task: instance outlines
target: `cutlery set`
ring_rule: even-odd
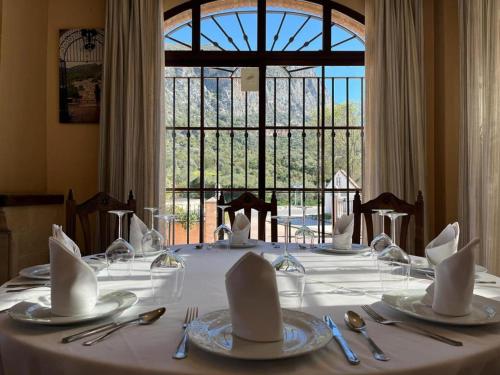
[[[182,328],[183,328],[184,332],[183,336],[178,345],[175,353],[171,358],[178,359],[183,359],[187,357],[189,345],[189,337],[187,328],[188,328],[192,321],[198,317],[198,307],[188,307]]]
[[[91,340],[86,341],[82,344],[85,346],[91,346],[105,339],[115,332],[124,327],[135,324],[140,325],[148,325],[153,323],[161,317],[165,313],[166,309],[164,307],[140,314],[138,317],[120,322],[114,322],[103,325],[62,338],[61,343],[68,343],[101,333],[107,331],[106,333]]]
[[[329,315],[324,315],[323,319],[330,329],[335,340],[339,345],[349,363],[355,365],[360,363],[360,361],[356,354],[353,352],[344,338],[341,332],[338,328],[334,322],[332,317]]]
[[[120,322],[112,322],[68,336],[62,338],[61,343],[69,343],[105,332],[104,334],[89,340],[83,342],[83,346],[91,346],[107,338],[120,329],[132,325],[150,325],[156,321],[165,313],[166,309],[163,307],[143,313],[134,318]],[[180,341],[172,358],[177,359],[183,359],[187,357],[189,345],[189,339],[188,330],[190,323],[198,317],[198,307],[188,307],[186,313],[182,327],[184,332]]]
[[[454,346],[463,346],[462,342],[450,339],[441,335],[434,333],[422,328],[415,325],[409,322],[402,321],[390,320],[386,319],[379,314],[368,305],[362,305],[362,309],[376,322],[383,325],[402,325],[409,330],[434,339],[448,344]]]
[[[463,346],[462,342],[454,340],[419,327],[409,322],[392,320],[385,319],[370,306],[363,304],[362,309],[377,323],[383,325],[401,325],[411,331],[447,344],[454,346]],[[366,323],[360,315],[353,311],[346,311],[344,318],[346,326],[353,331],[361,333],[367,340],[373,355],[375,359],[382,361],[389,361],[390,359],[375,343],[372,338],[368,335],[366,328]],[[352,350],[335,323],[331,315],[324,315],[323,320],[331,330],[333,337],[340,347],[348,362],[353,365],[358,365],[360,361],[356,354]]]
[[[367,333],[366,324],[362,317],[353,311],[347,311],[344,316],[344,320],[346,324],[350,329],[354,331],[359,332],[365,337],[368,342],[373,354],[374,358],[381,361],[388,361],[389,357],[385,355],[385,354],[375,343]]]

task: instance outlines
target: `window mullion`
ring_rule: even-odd
[[[200,69],[200,133],[199,137],[200,147],[200,203],[200,221],[199,240],[200,244],[204,242],[205,233],[205,209],[204,205],[205,195],[205,138],[204,122],[205,120],[204,116],[205,110],[205,93],[204,84],[205,86],[204,77],[204,69],[202,66]]]
[[[200,51],[201,35],[201,6],[199,2],[193,2],[192,15],[192,50],[196,52]]]
[[[323,7],[323,29],[322,38],[323,36],[322,45],[322,50],[326,52],[331,50],[330,46],[331,42],[331,33],[332,13],[332,9],[331,4],[324,4]]]

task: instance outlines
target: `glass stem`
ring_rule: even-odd
[[[170,220],[168,219],[166,220],[165,221],[165,229],[164,246],[164,250],[168,251],[169,250],[170,232]]]
[[[122,220],[123,214],[118,214],[118,238],[121,239],[122,239]]]
[[[154,210],[149,211],[151,212],[151,230],[155,229],[154,228]]]
[[[307,243],[306,242],[306,236],[304,230],[306,226],[306,207],[304,206],[302,207],[303,215],[303,226],[302,230],[304,234],[303,233],[302,239],[303,244]]]
[[[396,231],[395,218],[391,218],[391,236],[394,244],[396,244]]]
[[[285,230],[285,243],[284,252],[284,256],[288,256],[288,246],[289,238],[288,240],[289,234],[289,221],[286,221]]]
[[[172,226],[171,219],[169,219],[168,222],[168,234],[167,243],[167,247],[168,249],[171,245],[172,230]]]

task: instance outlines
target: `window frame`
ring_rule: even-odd
[[[257,51],[210,51],[201,49],[201,8],[203,4],[213,2],[218,0],[189,0],[164,12],[164,21],[176,16],[184,11],[191,11],[192,23],[192,37],[191,50],[165,50],[165,67],[200,67],[203,73],[203,68],[224,66],[239,67],[259,67],[259,128],[258,132],[259,146],[258,166],[265,166],[266,160],[266,66],[316,66],[321,67],[324,75],[324,66],[365,66],[365,51],[333,51],[331,45],[332,13],[335,10],[364,25],[366,20],[363,15],[341,4],[328,0],[306,0],[322,6],[322,51],[268,51],[266,44],[266,22],[267,0],[257,0]],[[264,167],[259,167],[258,174],[258,188],[257,193],[260,199],[265,199],[269,189],[266,186],[266,171]],[[323,220],[319,241],[325,241],[325,225]],[[202,243],[205,236],[204,225],[200,225],[199,239]],[[204,205],[200,203],[200,221],[204,218]],[[324,216],[325,205],[322,201],[320,215]],[[323,97],[325,90],[325,79],[321,79]],[[204,171],[200,169],[200,180],[204,182]],[[201,200],[204,194],[204,188],[199,188]],[[340,189],[350,195],[353,189]],[[324,112],[321,116],[324,122]],[[201,82],[204,78],[202,73]],[[232,189],[236,191],[243,189]]]

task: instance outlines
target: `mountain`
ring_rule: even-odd
[[[82,63],[82,64],[66,68],[66,73],[68,82],[90,79],[97,80],[101,80],[102,72],[102,64],[88,63]]]

